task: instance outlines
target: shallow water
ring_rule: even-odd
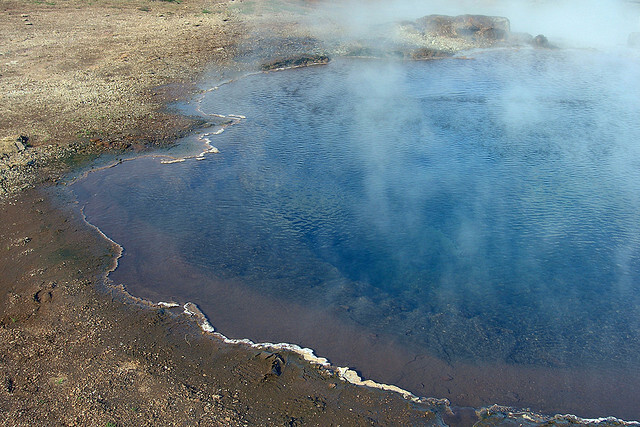
[[[423,396],[447,397],[456,405],[508,404],[543,411],[640,419],[636,398],[640,391],[640,60],[629,52],[547,51],[522,50],[478,53],[474,59],[421,62],[336,61],[328,66],[251,76],[208,93],[198,106],[206,113],[246,115],[247,119],[211,139],[220,154],[207,154],[204,160],[161,165],[157,159],[139,159],[92,174],[72,185],[90,221],[126,248],[113,278],[141,297],[197,302],[219,330],[229,336],[300,343],[339,364],[354,367],[373,380],[397,384]]]

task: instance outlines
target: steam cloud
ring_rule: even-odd
[[[426,15],[435,14],[451,15],[470,14],[481,14],[507,17],[511,22],[511,31],[545,35],[556,44],[566,47],[605,47],[625,44],[630,33],[640,31],[640,3],[636,1],[614,0],[480,0],[410,0],[392,1],[370,0],[352,0],[345,2],[325,2],[320,5],[308,24],[321,39],[336,35],[351,38],[380,37],[385,25],[404,20],[413,20]]]

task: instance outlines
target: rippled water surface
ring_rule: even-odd
[[[369,378],[400,385],[420,395],[446,397],[459,405],[507,404],[551,412],[572,412],[587,416],[611,415],[640,419],[636,398],[640,393],[640,63],[630,52],[543,51],[479,52],[474,59],[419,62],[336,61],[328,66],[250,76],[208,93],[199,106],[206,113],[246,115],[246,119],[210,139],[221,153],[168,165],[146,157],[95,173],[72,185],[90,220],[126,249],[112,280],[124,283],[131,292],[152,299],[190,300],[199,303],[214,325],[229,336],[293,342],[314,348],[337,363],[352,366]]]

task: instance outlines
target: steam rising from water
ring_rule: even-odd
[[[436,14],[450,15],[479,14],[507,17],[510,21],[512,31],[546,35],[553,43],[566,47],[610,47],[626,44],[629,33],[640,30],[640,4],[636,1],[612,0],[402,0],[398,1],[376,0],[351,0],[344,2],[321,2],[315,13],[311,14],[308,24],[322,40],[337,36],[347,39],[393,37],[393,31],[390,24],[403,20],[414,20],[425,15]]]
[[[517,51],[475,53],[476,59],[419,63],[346,61],[325,68],[251,77],[213,93],[202,102],[202,110],[215,115],[228,110],[229,104],[249,118],[216,138],[221,155],[201,162],[182,162],[158,168],[135,168],[113,177],[87,179],[90,219],[131,252],[113,276],[130,284],[131,277],[159,294],[182,295],[186,275],[168,281],[149,260],[162,259],[158,269],[173,270],[173,258],[218,280],[237,280],[266,294],[313,305],[373,330],[397,335],[400,340],[453,363],[463,360],[535,367],[601,366],[635,374],[640,363],[640,149],[640,79],[638,52],[620,50],[621,54],[524,49]],[[637,24],[637,4],[628,2],[524,1],[444,2],[405,1],[322,4],[310,20],[319,35],[335,37],[335,25],[342,26],[344,38],[387,36],[378,30],[399,19],[415,19],[423,15],[477,13],[509,17],[514,31],[546,34],[555,44],[609,48],[622,44]],[[409,389],[420,391],[421,378],[403,370],[385,382],[401,378]],[[166,237],[166,244],[157,244],[150,255],[143,251],[159,236]],[[209,284],[204,280],[188,299],[207,293]],[[350,344],[337,342],[330,347],[338,353]],[[302,324],[300,334],[323,326]],[[101,207],[102,187],[112,192]],[[120,224],[128,216],[138,227]],[[254,338],[251,329],[236,336]],[[129,183],[127,174],[144,174]],[[528,395],[533,402],[544,387]],[[116,212],[110,225],[109,210]],[[296,341],[284,335],[277,340]]]
[[[201,111],[217,115],[232,106],[248,118],[214,138],[220,153],[199,162],[189,161],[162,166],[134,161],[91,175],[75,186],[87,204],[87,217],[127,250],[111,279],[124,281],[135,295],[195,300],[229,336],[292,342],[313,347],[325,328],[313,315],[253,322],[261,316],[262,306],[220,304],[237,282],[257,293],[322,311],[376,333],[390,334],[408,348],[446,360],[455,377],[457,364],[472,360],[479,368],[496,362],[517,369],[603,369],[631,376],[625,389],[636,391],[640,349],[640,167],[640,77],[635,57],[599,52],[525,49],[477,53],[476,59],[426,62],[336,61],[328,66],[254,76],[212,92],[202,100]],[[383,378],[373,369],[363,375],[429,396],[446,397],[464,382],[441,384],[428,365],[389,363],[392,373]],[[557,389],[528,388],[532,382],[514,381],[522,402],[514,402],[503,387],[487,387],[470,395],[493,401],[555,407]],[[350,340],[331,340],[321,352],[356,368],[367,364],[368,343],[352,351]],[[636,406],[614,396],[610,414],[639,417]],[[596,386],[585,399],[569,408],[591,408],[601,397]],[[569,388],[568,395],[583,391]]]

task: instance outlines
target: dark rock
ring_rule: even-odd
[[[266,371],[262,380],[266,381],[272,378],[282,375],[286,363],[282,356],[277,353],[262,352],[257,356],[265,362],[265,369]]]
[[[261,68],[265,71],[281,69],[303,67],[313,65],[327,64],[330,60],[329,56],[318,54],[302,54],[291,57],[279,59],[263,64]]]
[[[450,52],[434,49],[425,48],[421,48],[411,52],[411,59],[418,60],[423,60],[436,59],[448,57],[454,55]]]
[[[271,373],[279,377],[282,373],[283,367],[285,363],[283,358],[279,355],[275,354],[270,357],[272,361]]]
[[[25,150],[28,142],[29,138],[28,136],[21,135],[16,138],[15,143],[16,148],[18,152],[21,152]]]
[[[416,22],[417,27],[424,32],[437,36],[454,38],[458,37],[478,41],[499,41],[508,38],[510,31],[510,21],[506,18],[502,17],[479,15],[460,15],[455,17],[443,15],[431,15],[418,19]]]
[[[640,32],[634,32],[629,35],[628,40],[628,46],[638,48],[640,48]]]
[[[548,49],[553,47],[545,36],[541,34],[538,35],[532,39],[531,44],[533,46],[537,48],[543,48]]]
[[[13,393],[13,392],[15,388],[13,379],[7,376],[6,376],[4,380],[4,387],[7,393]]]
[[[55,283],[51,283],[47,285],[43,284],[41,289],[40,289],[32,295],[33,301],[37,303],[43,303],[51,301],[53,297],[53,290],[55,287]]]

